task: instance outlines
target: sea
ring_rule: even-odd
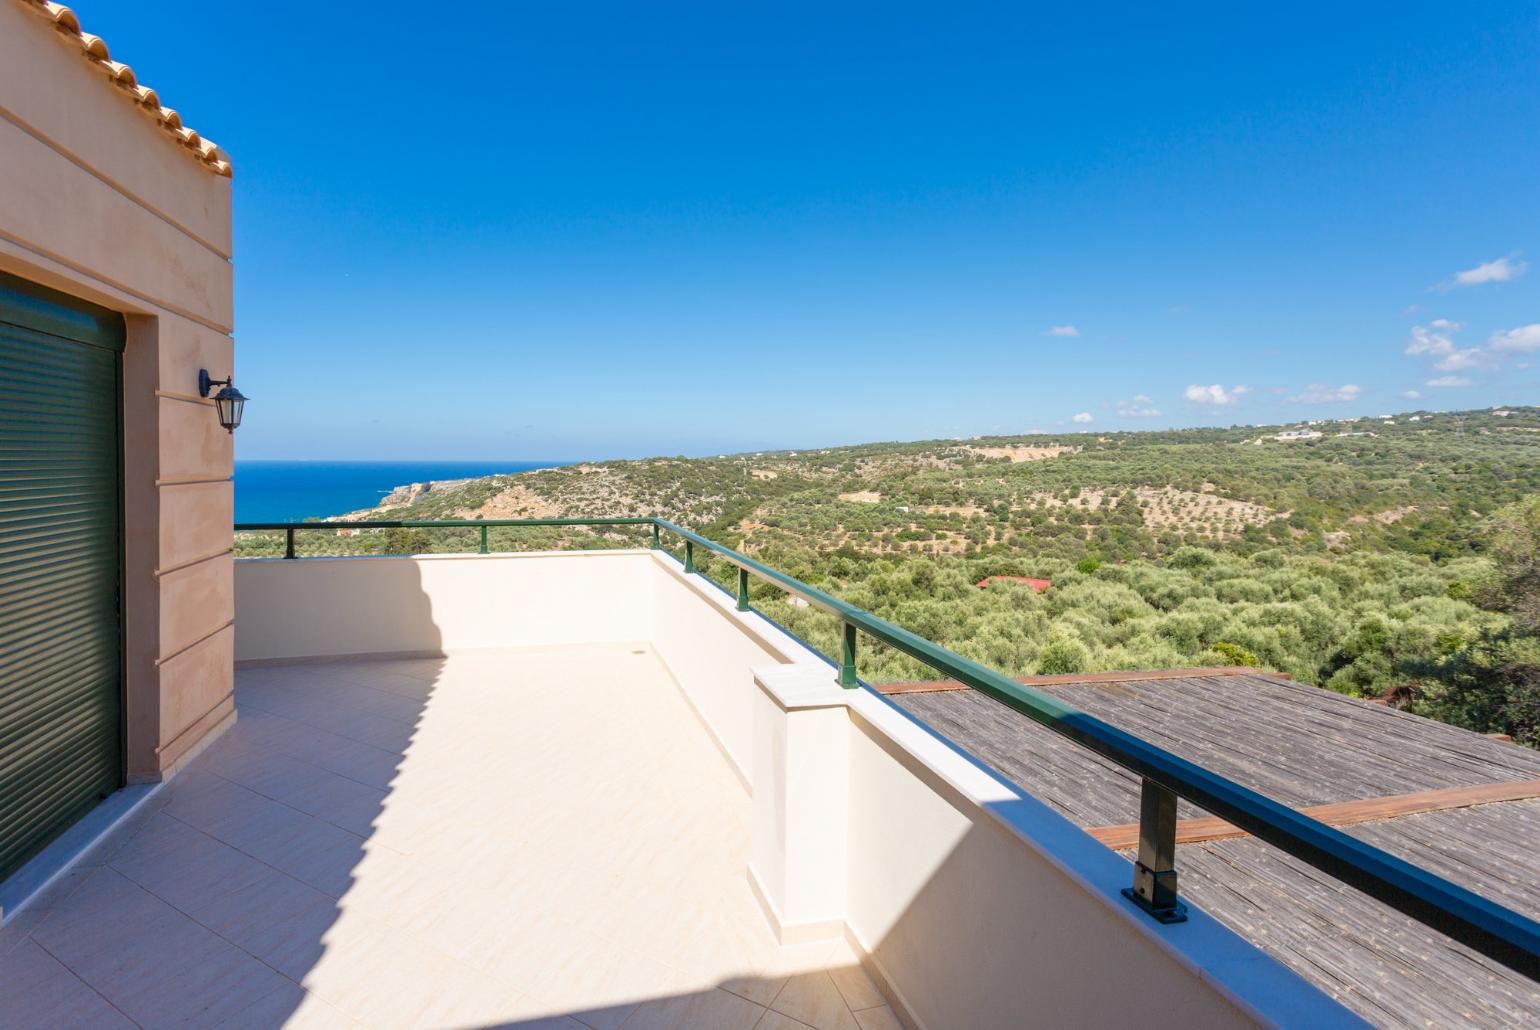
[[[563,461],[423,461],[401,462],[367,461],[236,461],[234,467],[234,515],[236,523],[293,521],[334,516],[374,506],[395,487],[413,483],[523,472],[571,464]]]

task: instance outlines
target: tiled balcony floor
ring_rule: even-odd
[[[749,799],[652,653],[608,646],[480,653],[447,659],[293,665],[238,673],[239,722],[68,876],[0,932],[0,1024],[7,1026],[316,1026],[838,1028],[862,1030],[899,1025],[844,943],[778,947],[746,884]]]

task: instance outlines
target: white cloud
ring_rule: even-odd
[[[1462,373],[1499,370],[1512,355],[1540,351],[1540,322],[1492,333],[1485,346],[1461,347],[1455,343],[1455,336],[1463,327],[1458,323],[1440,318],[1426,325],[1413,326],[1405,352],[1410,356],[1433,358],[1432,370],[1448,374],[1429,382],[1434,386],[1469,386],[1469,380]]]
[[[1535,323],[1508,330],[1496,332],[1489,338],[1488,345],[1493,351],[1530,352],[1540,350],[1540,323]]]
[[[1142,394],[1137,394],[1132,400],[1119,402],[1116,407],[1116,414],[1122,417],[1159,417],[1162,413],[1157,409],[1149,396]]]
[[[1052,326],[1044,331],[1043,335],[1057,337],[1075,338],[1081,336],[1078,328],[1072,324]]]
[[[1412,327],[1410,340],[1405,350],[1406,354],[1413,356],[1427,356],[1435,358],[1434,369],[1443,372],[1460,372],[1482,367],[1487,361],[1480,348],[1462,348],[1455,345],[1454,337],[1463,328],[1462,324],[1446,319],[1435,319],[1427,325],[1419,325]]]
[[[1410,389],[1403,392],[1402,396],[1407,399],[1412,400],[1420,399],[1422,395],[1420,391],[1414,389]]]
[[[1493,355],[1477,347],[1456,350],[1433,364],[1436,370],[1446,372],[1466,371],[1489,366],[1493,363]]]
[[[1523,274],[1527,268],[1527,262],[1507,257],[1502,257],[1456,273],[1453,278],[1443,285],[1445,289],[1509,281]]]
[[[1194,384],[1188,386],[1184,392],[1185,399],[1193,403],[1208,405],[1231,405],[1236,403],[1242,395],[1250,392],[1250,387],[1238,385],[1228,390],[1219,384],[1204,385]]]
[[[1089,423],[1093,421],[1093,416],[1088,412],[1081,412],[1072,416],[1072,421],[1076,423]]]
[[[1363,390],[1358,384],[1346,384],[1336,387],[1324,384],[1313,383],[1306,386],[1300,394],[1289,399],[1298,403],[1313,404],[1349,402],[1359,399]]]
[[[1431,354],[1436,355],[1447,355],[1455,349],[1452,337],[1462,328],[1461,324],[1445,319],[1437,319],[1425,326],[1414,326],[1411,331],[1411,340],[1407,345],[1405,353],[1409,355]]]

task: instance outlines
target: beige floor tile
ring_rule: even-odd
[[[190,906],[186,910],[188,915],[235,945],[266,961],[283,950],[285,941],[292,940],[294,930],[290,924],[306,913],[313,913],[307,925],[324,931],[337,914],[336,900],[274,869],[258,881],[240,890]]]
[[[270,873],[269,867],[240,851],[168,816],[161,816],[164,822],[152,824],[111,861],[110,867],[178,909],[185,911],[250,886]]]
[[[771,1004],[772,1009],[821,1030],[860,1030],[856,1020],[827,972],[820,970],[792,976]]]
[[[0,966],[0,1025],[12,1027],[133,1027],[132,1023],[35,942],[28,940],[5,954]]]
[[[365,838],[278,802],[263,798],[261,809],[253,813],[250,822],[234,827],[222,827],[213,835],[256,859],[334,897],[340,897],[353,887],[355,870],[365,855]]]
[[[886,1000],[853,956],[849,956],[848,964],[842,964],[838,961],[832,962],[828,970],[831,978],[849,1008],[854,1011],[886,1004]]]
[[[51,910],[34,903],[21,912],[10,916],[0,928],[0,959],[25,944],[29,943],[32,932],[51,915]],[[0,967],[0,976],[4,975],[3,967]]]
[[[861,1030],[903,1030],[902,1024],[889,1006],[883,1005],[876,1007],[854,1011],[854,1016]]]
[[[412,1027],[424,1025],[427,1012],[445,1005],[458,994],[473,989],[476,983],[468,970],[463,971],[450,959],[407,935],[344,913],[317,935],[313,932],[290,939],[293,946],[279,957],[279,968],[291,977],[298,974],[303,987],[368,1027]],[[509,989],[509,1001],[517,995]]]
[[[721,988],[767,1008],[784,987],[789,977],[785,976],[769,976],[754,974],[731,975],[720,984]]]
[[[808,1025],[772,1010],[767,1010],[759,1023],[755,1026],[754,1030],[813,1030]]]
[[[676,972],[643,956],[625,953],[599,940],[589,940],[572,952],[558,951],[528,961],[519,968],[501,969],[500,974],[520,985],[529,1003],[542,1011],[567,1014],[598,1030],[611,1030],[623,1024],[641,1002],[664,996]]]
[[[49,918],[34,930],[32,935],[47,946],[55,942],[58,947],[76,953],[109,947],[133,937],[139,925],[149,922],[169,911],[169,906],[125,877],[106,867],[97,867],[90,871],[76,890],[52,909]]]
[[[120,1012],[142,1025],[167,1025],[185,1022],[212,1024],[237,1013],[279,988],[283,979],[267,966],[111,870],[102,869],[34,933],[33,939]]]
[[[522,993],[503,980],[480,973],[456,963],[439,991],[419,1018],[419,1025],[433,1027],[499,1027],[520,1024],[530,1009],[529,1001]]]
[[[592,1030],[587,1025],[569,1016],[561,1015],[540,1015],[518,1016],[507,1025],[507,1030]]]
[[[218,1030],[275,1030],[280,1027],[284,1030],[350,1030],[361,1025],[336,1008],[294,984],[287,981],[275,991],[257,1001],[248,1008],[217,1024]]]
[[[667,996],[643,1002],[622,1025],[625,1030],[753,1030],[767,1010],[739,996],[716,988],[706,988]]]
[[[25,915],[29,913],[40,915],[61,905],[81,886],[95,869],[99,868],[99,864],[85,865],[77,865],[56,877],[54,881],[35,895],[20,915]],[[12,923],[8,918],[6,925],[8,929]],[[4,933],[4,929],[0,929],[0,934]]]

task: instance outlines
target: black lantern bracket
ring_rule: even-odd
[[[207,369],[199,369],[199,393],[201,397],[208,398],[211,390],[214,386],[233,386],[233,376],[223,380],[212,379]]]

